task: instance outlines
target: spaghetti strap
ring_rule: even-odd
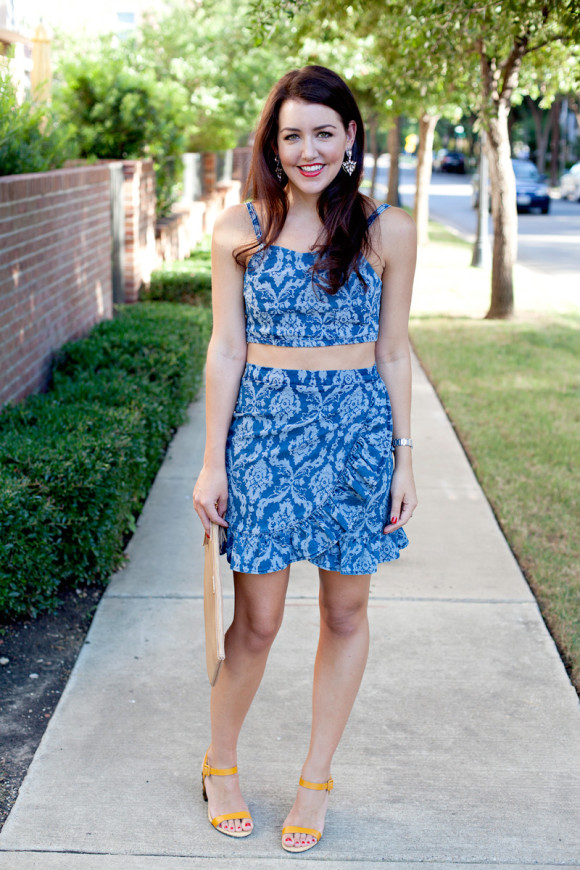
[[[374,211],[370,214],[367,220],[367,226],[370,227],[377,217],[383,212],[391,206],[389,204],[383,203]]]
[[[257,213],[255,208],[252,202],[247,202],[246,205],[249,214],[252,221],[253,226],[257,239],[261,241],[262,233]]]

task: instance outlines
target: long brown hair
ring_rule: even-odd
[[[367,221],[368,201],[358,190],[364,167],[364,126],[354,96],[344,81],[334,72],[322,66],[310,65],[289,72],[273,87],[266,101],[255,137],[249,175],[244,195],[262,203],[262,238],[234,252],[235,260],[243,267],[262,244],[265,248],[275,243],[283,228],[288,212],[287,179],[284,173],[281,182],[276,175],[276,151],[280,109],[283,103],[290,99],[326,105],[339,113],[346,131],[351,120],[356,122],[356,134],[352,158],[357,164],[352,176],[341,170],[319,197],[317,208],[323,227],[325,242],[315,246],[317,256],[313,266],[313,279],[330,294],[335,294],[354,271],[364,282],[359,272],[360,254],[367,255],[371,247]]]

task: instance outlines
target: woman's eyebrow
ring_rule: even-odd
[[[313,128],[316,131],[328,128],[336,129],[336,126],[330,123],[326,124],[319,125]],[[300,132],[300,128],[286,127],[281,128],[280,132],[288,131],[291,132]]]

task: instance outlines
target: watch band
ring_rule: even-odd
[[[397,438],[392,441],[392,448],[403,446],[409,446],[412,450],[413,446],[413,442],[411,438]]]

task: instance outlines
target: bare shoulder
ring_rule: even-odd
[[[232,250],[252,240],[253,233],[251,220],[245,203],[240,203],[227,208],[218,215],[214,224],[213,235],[213,242],[221,247],[227,247]]]
[[[411,216],[402,208],[391,206],[380,214],[378,220],[382,230],[387,230],[391,233],[401,234],[403,236],[413,236],[415,233],[415,224]]]
[[[376,240],[377,247],[382,253],[386,262],[390,261],[401,256],[415,256],[417,240],[415,223],[412,218],[403,208],[393,207],[383,210],[376,222],[380,235]]]
[[[395,206],[389,206],[381,212],[373,223],[374,231],[379,230],[380,236],[387,234],[394,235],[400,238],[413,238],[415,233],[415,225],[413,220],[409,214],[403,209]],[[364,196],[367,219],[381,207],[385,205],[370,197]]]

